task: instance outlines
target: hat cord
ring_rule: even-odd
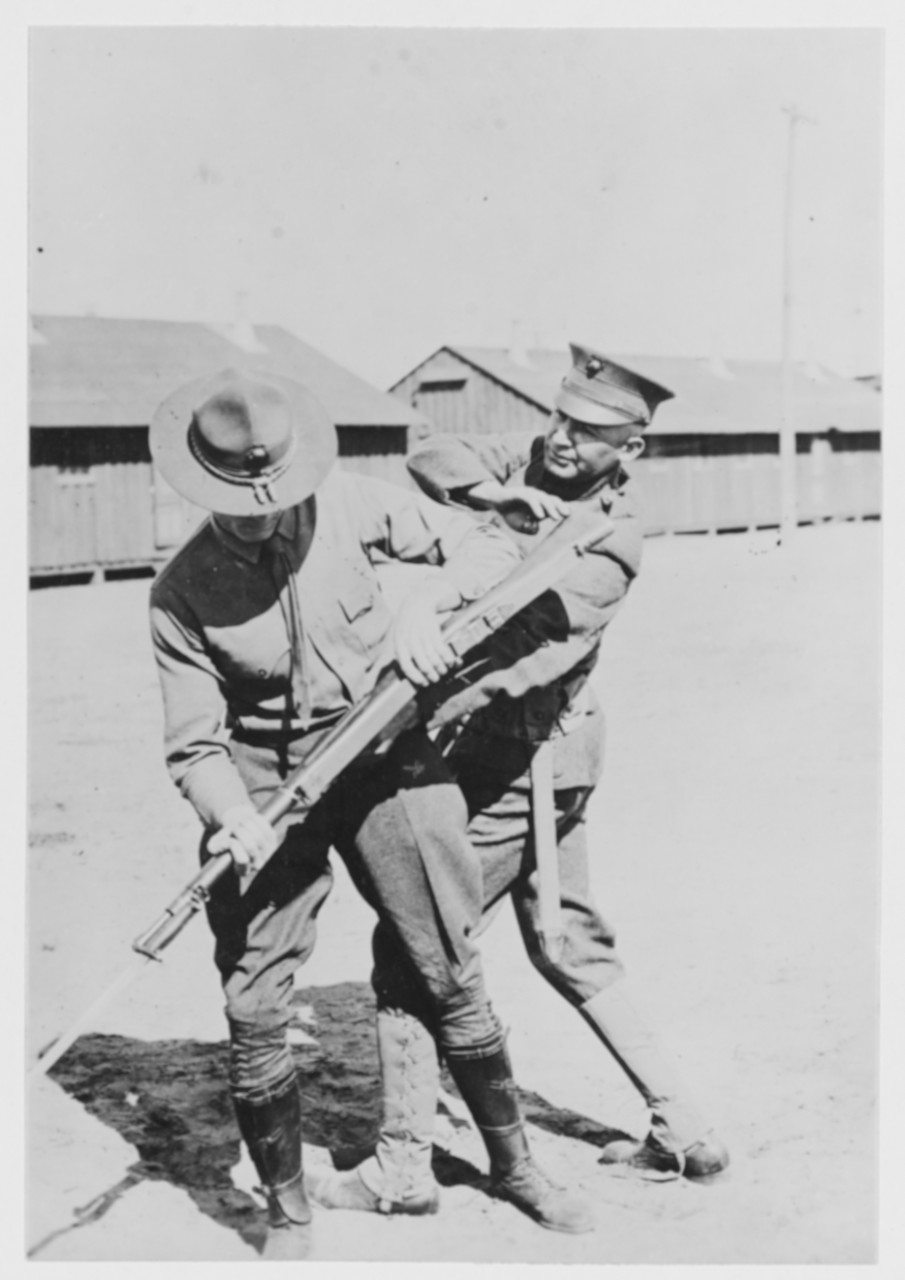
[[[290,557],[278,538],[274,536],[263,545],[263,556],[275,588],[290,647],[290,670],[284,717],[284,730],[291,728],[293,710],[301,720],[306,721],[310,714],[308,666],[305,643],[305,634],[293,565]]]
[[[193,419],[187,431],[187,442],[192,456],[209,474],[227,483],[246,486],[251,485],[259,502],[265,505],[275,501],[270,486],[289,470],[297,445],[297,437],[293,434],[285,454],[276,464],[256,475],[250,473],[230,470],[216,464],[204,450],[197,437],[197,422]],[[264,493],[263,498],[259,489]]]
[[[276,505],[277,501],[276,496],[271,487],[271,480],[268,478],[254,478],[249,481],[253,489],[254,496],[259,503],[266,506],[272,505]]]

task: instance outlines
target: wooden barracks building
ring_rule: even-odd
[[[632,465],[642,495],[647,533],[713,531],[778,525],[780,513],[779,425],[781,418],[781,369],[777,363],[612,355],[614,359],[672,389],[676,398],[661,405],[647,434],[646,453]],[[797,441],[798,515],[800,523],[846,518],[874,518],[879,515],[881,484],[880,454],[881,398],[876,382],[842,378],[818,366],[795,366],[792,392]],[[435,431],[461,433],[544,431],[556,390],[569,365],[568,351],[514,350],[444,345],[394,385],[390,390],[428,420]]]
[[[32,579],[61,574],[113,575],[162,562],[206,514],[177,496],[152,466],[148,443],[148,424],[157,405],[171,391],[188,380],[230,366],[281,372],[306,384],[331,413],[338,426],[341,466],[404,483],[410,430],[422,421],[417,411],[397,398],[372,386],[277,326],[239,324],[214,328],[203,324],[103,318],[34,316],[30,333],[30,500],[29,560]]]
[[[443,346],[383,393],[276,325],[228,325],[82,317],[34,316],[30,333],[30,569],[33,580],[69,575],[114,576],[152,567],[166,559],[205,515],[177,495],[151,466],[147,427],[156,406],[169,392],[190,379],[229,365],[283,372],[310,386],[338,424],[341,466],[406,484],[405,454],[426,432],[542,431],[569,361],[568,352]],[[769,526],[779,523],[780,368],[775,363],[616,356],[618,360],[674,390],[675,399],[662,404],[647,435],[647,452],[633,465],[643,497],[647,533],[708,531]],[[881,395],[878,380],[841,378],[819,367],[795,368],[794,409],[797,433],[799,519],[803,522],[879,516]]]

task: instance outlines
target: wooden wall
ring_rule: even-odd
[[[647,434],[647,451],[632,467],[644,505],[646,530],[650,533],[711,531],[777,525],[780,518],[778,435],[770,432],[693,435],[658,435],[653,431]],[[393,392],[419,409],[437,432],[480,435],[495,432],[544,432],[549,414],[451,353],[442,350],[396,387]],[[880,512],[881,486],[880,434],[828,432],[821,436],[799,434],[797,459],[799,520],[804,521],[878,516]]]
[[[729,530],[779,525],[780,513],[780,466],[778,454],[757,454],[640,458],[632,465],[648,534]],[[810,453],[797,455],[798,522],[879,516],[881,507],[881,456],[879,451],[845,451],[819,458]]]
[[[45,428],[31,432],[29,539],[29,571],[36,576],[93,570],[122,569],[152,565],[166,559],[206,517],[207,512],[181,498],[152,466],[145,428]],[[340,466],[405,485],[410,484],[404,461],[408,444],[406,427],[378,428],[339,428]]]
[[[114,463],[94,465],[87,474],[64,472],[48,465],[31,469],[29,560],[32,572],[74,570],[98,566],[127,567],[147,562],[154,555],[154,515],[151,496],[150,463]]]
[[[482,434],[536,429],[538,421],[545,422],[547,415],[537,405],[450,353],[441,351],[393,389],[393,394],[410,404],[426,417],[436,432],[471,433]],[[465,377],[464,384],[458,376],[443,381],[439,375],[447,369]]]
[[[102,429],[50,429],[31,432],[29,536],[29,561],[32,573],[71,571],[106,566],[120,568],[146,563],[154,555],[154,520],[150,458],[147,447],[147,431],[142,428]]]
[[[49,429],[33,430],[30,476],[29,564],[34,576],[90,570],[124,569],[161,563],[186,539],[208,513],[183,500],[152,467],[145,428]],[[685,437],[650,434],[647,453],[633,465],[648,534],[768,527],[779,523],[779,461],[776,435]],[[880,514],[882,468],[879,435],[829,433],[824,436],[799,436],[797,459],[800,521],[874,517]],[[405,468],[407,428],[344,428],[339,429],[340,466],[406,486],[411,483]],[[532,409],[531,427],[542,430],[544,417]]]
[[[338,428],[340,466],[351,471],[371,476],[408,487],[410,483],[405,461],[409,446],[408,427],[384,427],[377,429],[347,426]]]

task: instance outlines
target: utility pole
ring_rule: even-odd
[[[816,123],[797,109],[796,105],[782,107],[789,120],[789,126],[785,189],[783,236],[782,333],[781,395],[779,443],[780,477],[780,543],[790,545],[797,528],[796,432],[793,399],[793,372],[791,346],[792,297],[792,248],[796,127],[802,121]]]

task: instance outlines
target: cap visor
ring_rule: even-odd
[[[565,389],[560,389],[555,398],[555,407],[570,418],[594,426],[612,427],[625,426],[637,420],[623,413]]]

